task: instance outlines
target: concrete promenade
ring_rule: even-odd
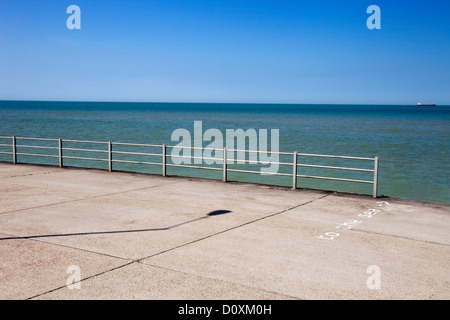
[[[389,198],[375,199],[371,197],[309,190],[300,190],[251,184],[117,172],[32,165],[0,163],[0,299],[450,299],[450,205]],[[72,282],[79,274],[80,282]]]

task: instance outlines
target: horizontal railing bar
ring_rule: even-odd
[[[266,164],[283,165],[287,165],[291,166],[294,164],[290,163],[273,162],[267,161],[260,161],[250,160],[228,159],[226,163],[230,165],[251,164]],[[214,160],[217,160],[223,162],[223,158],[219,158],[201,157],[190,156],[174,155],[168,155],[167,157],[183,158],[192,159]],[[235,163],[230,163],[230,161],[232,161]]]
[[[46,141],[58,141],[58,139],[43,138],[39,138],[23,137],[16,137],[16,140],[29,140]]]
[[[298,153],[299,156],[322,157],[335,158],[339,158],[359,160],[369,160],[373,162],[374,158],[361,157],[347,156],[332,155],[316,154]],[[292,155],[295,153],[289,152],[281,152],[269,151],[255,150],[233,149],[227,149],[227,151],[231,152],[262,153],[274,154],[287,155]],[[216,148],[198,147],[186,146],[182,146],[176,145],[178,146],[167,145],[166,147],[171,148],[173,148],[177,147],[181,149],[185,148],[188,149],[214,150],[218,150],[220,151],[224,149],[222,148]]]
[[[10,136],[11,137],[6,136],[0,136],[0,139],[11,139],[14,137]]]
[[[108,144],[108,142],[93,141],[81,140],[69,140],[63,139],[62,142],[69,142],[80,143],[84,143],[101,144]]]
[[[45,149],[49,149],[58,150],[58,147],[52,147],[44,146],[40,146],[24,145],[16,145],[16,147],[28,148]]]
[[[215,148],[201,147],[183,146],[178,145],[174,146],[170,145],[166,145],[166,148],[176,148],[185,149],[202,150],[216,150],[223,151],[223,148]]]
[[[270,161],[266,163],[270,164],[285,165],[289,166],[293,166],[293,163],[276,162],[270,162]],[[262,163],[261,161],[260,163]]]
[[[374,161],[374,158],[348,156],[332,155],[318,154],[298,153],[298,156],[320,157],[337,158]],[[270,151],[254,150],[232,149],[227,149],[227,151],[234,152],[244,152],[251,153],[249,152],[260,153],[278,154],[289,155],[293,155],[293,152],[280,152]],[[183,146],[175,145],[177,146],[167,145],[166,148],[176,148],[174,147],[191,149],[214,150],[224,150],[221,148],[194,147],[190,146]],[[117,142],[112,142],[113,145],[122,145],[137,146],[158,147],[162,147],[162,145],[146,144],[127,143]],[[83,140],[78,140],[64,139],[63,142],[86,143],[108,144],[108,142],[95,141]],[[41,138],[21,137],[16,137],[16,139],[27,140],[53,141],[58,141],[58,139]],[[0,136],[0,138],[8,139],[13,137]]]
[[[129,143],[117,142],[112,142],[113,145],[117,145],[132,146],[136,146],[153,147],[162,147],[162,145],[146,144]]]
[[[257,150],[247,150],[231,149],[227,149],[227,151],[234,152],[234,151],[239,152],[244,152],[251,153],[249,152],[258,153],[265,153],[274,154],[289,155],[293,155],[293,153],[285,152],[276,152]],[[201,150],[214,150],[223,151],[223,148],[214,148],[202,147],[182,146],[177,145],[177,146],[168,145],[165,147],[170,148],[174,148],[176,147],[181,149],[186,148],[186,149]]]
[[[222,168],[205,167],[197,166],[182,165],[172,164],[166,164],[166,166],[177,167],[193,168],[198,169],[215,170],[220,170],[221,172]]]
[[[181,158],[196,159],[210,160],[214,160],[223,161],[223,158],[218,158],[202,157],[189,156],[173,155],[167,155],[167,157]]]
[[[263,161],[243,160],[234,160],[235,163],[230,163],[229,161],[231,160],[228,160],[227,164],[229,165],[233,165],[252,164],[266,164],[283,165],[287,165],[291,166],[294,164],[290,163],[283,163],[275,162]],[[219,158],[199,157],[185,156],[176,155],[172,155],[167,157],[185,158],[194,159],[213,160],[218,160],[222,162],[223,162],[223,158]],[[238,161],[242,161],[244,163],[239,163]]]
[[[328,166],[319,165],[301,164],[297,164],[297,166],[305,167],[322,168],[330,169],[343,170],[355,171],[370,172],[374,172],[374,170],[372,169],[353,168],[344,167]]]
[[[248,160],[244,160],[234,159],[233,162],[235,163],[230,163],[230,160],[232,159],[228,159],[227,164],[232,165],[252,164],[269,164],[280,165],[284,165],[293,166],[293,163],[271,162],[269,161],[262,161]]]
[[[0,144],[1,147],[11,147],[14,145],[10,144]]]
[[[291,177],[292,175],[293,174],[283,173],[273,173],[269,172],[253,171],[248,170],[234,169],[227,169],[228,172],[234,172],[251,173],[267,175],[274,175],[287,176]]]
[[[32,156],[43,157],[47,157],[58,158],[58,156],[57,155],[53,155],[39,154],[22,153],[18,153],[18,152],[14,154],[19,155]]]
[[[96,158],[79,157],[71,156],[65,156],[65,155],[61,157],[64,159],[72,159],[87,160],[102,161],[106,161],[107,163],[108,159]]]
[[[262,172],[258,171],[243,170],[239,169],[231,169],[227,168],[227,171],[230,172],[236,172],[251,173],[256,173],[260,174]]]
[[[345,181],[350,182],[365,183],[372,184],[375,182],[371,181],[362,180],[348,179],[341,178],[327,177],[319,176],[301,175],[297,175],[297,177],[304,178],[323,179],[328,180]]]
[[[10,152],[0,152],[0,154],[8,154],[12,155],[14,153]]]
[[[143,164],[153,165],[157,165],[161,166],[162,164],[163,163],[146,162],[135,161],[129,160],[113,160],[115,159],[111,160],[112,162],[125,163]]]
[[[87,149],[71,148],[69,148],[63,147],[62,150],[73,151],[91,152],[97,152],[104,153],[108,153],[108,151],[106,150]],[[57,147],[56,149],[58,149]]]
[[[266,153],[271,154],[288,155],[293,155],[293,153],[289,152],[281,152],[269,151],[255,150],[251,150],[233,149],[227,149],[227,151],[232,152],[244,152],[251,153],[249,152],[258,153]]]
[[[314,154],[298,153],[298,156],[302,156],[317,157],[337,158],[349,159],[360,160],[368,160],[372,161],[376,160],[374,158],[360,157],[346,156],[330,155]]]
[[[156,156],[162,157],[162,154],[146,153],[131,152],[121,151],[110,151],[114,154],[122,154],[139,155]]]

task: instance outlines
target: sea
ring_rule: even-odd
[[[319,189],[372,195],[373,184],[312,178],[318,176],[369,181],[373,180],[373,172],[338,170],[313,166],[337,166],[351,168],[373,169],[374,161],[304,156],[303,154],[335,155],[372,158],[379,157],[378,180],[378,195],[435,202],[450,203],[449,183],[450,161],[450,106],[383,105],[309,104],[250,104],[228,103],[83,102],[35,101],[0,101],[0,137],[0,162],[11,162],[10,137],[17,136],[17,145],[56,146],[54,141],[20,140],[20,137],[49,138],[53,139],[112,142],[157,145],[152,149],[148,147],[114,145],[115,159],[124,161],[115,163],[113,170],[142,172],[161,174],[162,166],[150,163],[162,162],[159,156],[149,157],[138,153],[161,153],[160,145],[165,144],[173,148],[180,143],[181,138],[173,139],[177,128],[192,133],[192,147],[196,138],[206,148],[211,142],[203,136],[199,138],[194,136],[194,122],[201,122],[203,133],[210,129],[216,129],[226,136],[227,130],[267,130],[268,153],[272,148],[274,130],[278,130],[278,151],[287,153],[278,157],[280,175],[264,175],[258,170],[264,163],[236,164],[238,169],[228,173],[228,180],[284,186],[292,186],[292,153],[299,152],[298,163],[307,166],[299,166],[297,174],[307,176],[297,178],[297,188]],[[107,169],[107,163],[102,161],[75,159],[81,155],[88,158],[105,157],[107,144],[94,145],[86,143],[64,142],[66,149],[96,148],[105,152],[98,155],[93,152],[70,150],[64,151],[66,156],[75,158],[64,159],[64,165]],[[222,179],[221,164],[201,164],[217,170],[167,166],[167,174],[216,179]],[[18,162],[58,165],[58,159],[18,154]],[[19,148],[18,153],[58,152],[53,149],[46,150]],[[133,152],[138,154],[126,155],[119,152]],[[245,147],[251,149],[250,139]]]

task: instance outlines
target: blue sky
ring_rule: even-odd
[[[148,0],[144,1],[87,1],[83,0],[23,1],[0,0],[0,99],[31,100],[198,102],[300,103],[350,103],[415,104],[419,101],[450,105],[450,1],[394,1],[376,0],[334,1],[328,0],[306,1],[257,0],[197,1]],[[381,30],[368,30],[366,8],[373,3],[381,8]],[[66,26],[68,5],[78,5],[81,10],[81,30],[69,30]]]

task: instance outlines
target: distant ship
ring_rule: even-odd
[[[417,106],[436,106],[436,104],[424,104],[419,102],[418,104],[417,102]]]

